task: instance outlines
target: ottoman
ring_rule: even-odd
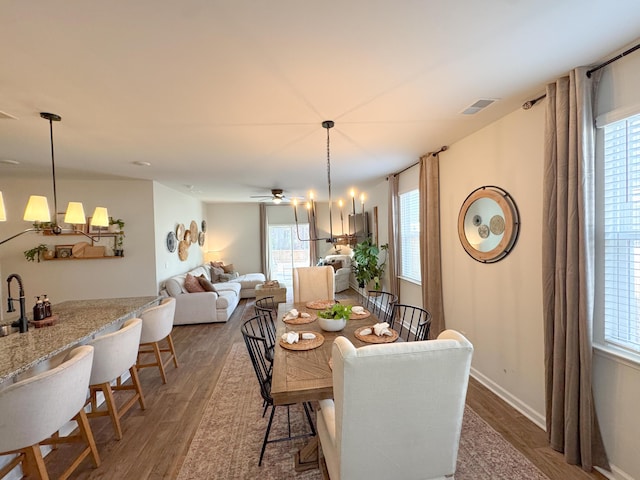
[[[256,300],[269,296],[273,296],[275,304],[282,303],[286,303],[286,286],[281,285],[277,287],[266,287],[265,284],[260,284],[255,287],[255,292]]]

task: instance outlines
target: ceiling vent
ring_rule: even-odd
[[[0,111],[0,119],[10,119],[17,120],[18,118],[12,115],[2,111]]]
[[[477,113],[482,110],[496,101],[497,100],[491,99],[480,99],[473,104],[466,108],[461,114],[468,115],[473,115]]]

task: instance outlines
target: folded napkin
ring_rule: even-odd
[[[361,306],[353,306],[351,312],[357,315],[361,315],[366,313],[366,310]]]
[[[291,320],[297,318],[309,318],[311,314],[304,312],[300,312],[296,309],[293,309],[286,313],[286,314],[284,318],[285,322],[287,320]]]
[[[385,322],[383,323],[378,323],[374,325],[370,328],[366,328],[360,331],[360,335],[367,335],[374,334],[378,336],[393,336],[392,332],[389,328],[389,324]]]
[[[289,344],[293,344],[298,342],[299,340],[299,334],[296,332],[291,331],[293,332],[288,332],[282,335],[282,340]]]

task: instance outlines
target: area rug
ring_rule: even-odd
[[[201,480],[206,479],[237,480],[254,479],[279,480],[287,479],[318,480],[322,478],[319,470],[296,473],[293,467],[294,454],[308,440],[304,439],[267,444],[262,466],[258,468],[258,459],[269,414],[262,418],[262,403],[256,378],[244,344],[236,343],[232,347],[191,444],[178,476],[178,480]],[[455,480],[549,480],[546,476],[471,409],[466,407],[464,417]],[[286,435],[286,407],[278,407],[270,439]],[[291,407],[292,434],[304,433],[308,427],[301,408]]]

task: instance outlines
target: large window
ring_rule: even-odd
[[[271,278],[276,280],[292,289],[293,285],[293,268],[300,267],[306,267],[310,265],[310,255],[309,242],[300,241],[296,235],[296,225],[269,225],[269,256],[270,262]],[[299,228],[301,238],[309,238],[309,224],[300,224]]]
[[[420,248],[419,237],[420,233],[419,210],[419,192],[417,189],[399,195],[400,205],[400,277],[417,282],[421,282],[420,253]]]
[[[640,114],[604,126],[603,222],[604,268],[603,292],[604,338],[605,343],[636,353],[640,353]]]

